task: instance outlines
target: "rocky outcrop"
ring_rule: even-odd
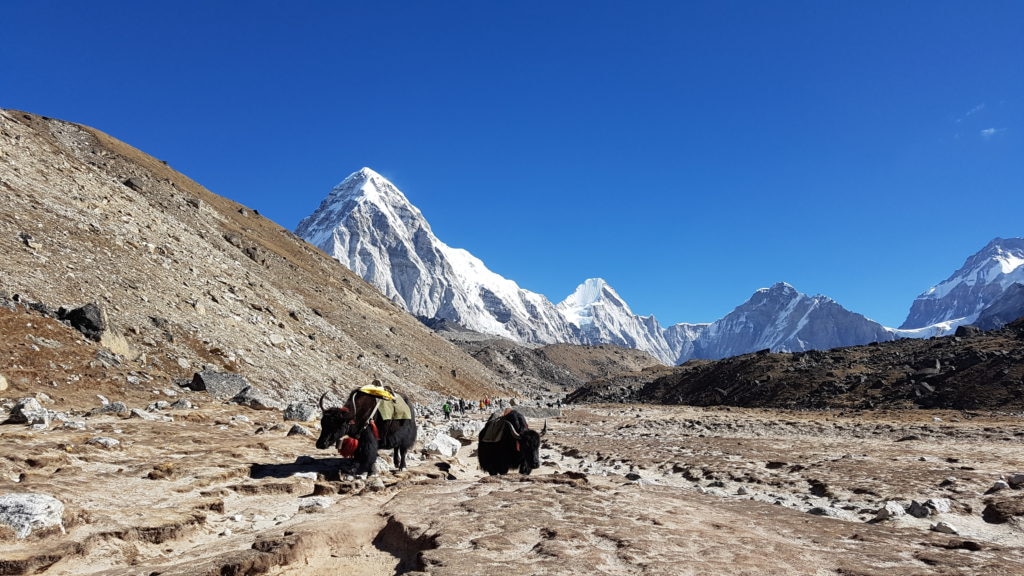
[[[913,407],[956,409],[1024,410],[1024,344],[1016,322],[1003,329],[989,332],[965,329],[962,336],[951,336],[927,340],[909,339],[818,351],[774,353],[767,350],[714,361],[692,361],[666,371],[655,371],[590,382],[566,396],[569,402],[599,402],[603,401],[814,409],[859,409]]]

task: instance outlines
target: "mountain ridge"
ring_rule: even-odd
[[[663,328],[653,316],[637,315],[607,282],[600,278],[587,278],[564,300],[556,304],[487,269],[486,265],[467,250],[451,248],[433,234],[425,218],[396,187],[371,169],[363,167],[338,184],[315,212],[299,223],[295,233],[326,251],[417,316],[453,320],[468,328],[530,344],[572,343],[590,345],[607,343],[640,349],[671,365],[695,358],[722,358],[765,348],[775,351],[797,351],[828,348],[908,337],[928,337],[948,334],[964,321],[946,319],[913,328],[891,329],[843,307],[827,296],[806,296],[784,282],[756,291],[748,300],[717,321],[705,324],[679,324]],[[348,206],[360,191],[373,196],[374,202],[352,211],[331,202],[331,198],[344,197]],[[988,289],[980,291],[990,305],[1007,286],[987,283]],[[921,295],[919,305],[945,310],[951,304]],[[1024,276],[1024,268],[1014,261],[1012,250],[1002,266]]]

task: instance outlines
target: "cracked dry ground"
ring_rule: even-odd
[[[89,432],[2,427],[0,491],[32,491],[58,495],[66,504],[66,535],[53,530],[20,541],[4,538],[1,557],[8,573],[89,574],[448,574],[518,573],[527,574],[1024,574],[1024,528],[1013,510],[996,525],[981,519],[986,507],[1022,500],[1018,489],[983,495],[1000,476],[1020,471],[1024,422],[1019,416],[988,417],[926,411],[849,414],[638,406],[579,406],[549,421],[541,468],[531,476],[483,477],[476,468],[471,443],[454,459],[421,458],[402,474],[382,473],[383,485],[371,490],[367,483],[338,476],[339,459],[314,450],[310,437],[286,436],[277,414],[212,404],[166,423],[91,417]],[[944,497],[953,504],[949,513],[920,519],[909,516],[874,522],[874,512],[890,499],[906,503]],[[117,436],[124,444],[114,451],[86,445],[85,438],[99,433]],[[326,497],[332,505],[300,513],[301,503]],[[957,536],[928,530],[940,519],[959,529]]]

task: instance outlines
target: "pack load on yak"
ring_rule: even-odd
[[[378,397],[387,400],[394,400],[397,395],[387,388],[379,384],[379,381],[375,380],[371,385],[366,385],[358,389],[362,393]]]

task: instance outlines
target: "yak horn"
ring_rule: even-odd
[[[320,398],[319,397],[318,405],[321,411],[324,411],[325,409],[323,402],[328,393],[329,392],[324,392]]]
[[[547,430],[546,419],[543,426],[540,434],[542,437],[545,433],[546,435]]]

